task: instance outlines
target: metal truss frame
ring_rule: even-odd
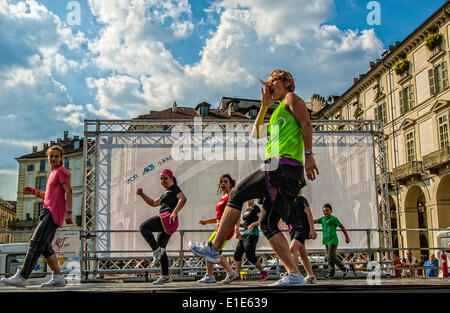
[[[81,273],[87,280],[89,274],[97,276],[106,274],[123,273],[142,273],[154,271],[147,257],[113,258],[99,258],[95,238],[102,232],[96,230],[96,216],[101,202],[106,200],[97,198],[99,178],[102,174],[97,165],[100,159],[107,157],[98,153],[97,144],[100,136],[106,134],[133,134],[144,133],[161,134],[161,138],[154,137],[149,144],[161,144],[161,140],[167,140],[167,134],[178,127],[195,132],[201,126],[206,132],[216,128],[225,131],[242,132],[247,133],[252,131],[253,121],[239,120],[212,120],[197,118],[193,120],[145,120],[141,119],[125,120],[84,120],[84,174],[81,243]],[[370,133],[373,139],[374,167],[376,181],[374,185],[378,195],[377,207],[379,219],[378,233],[381,247],[389,249],[392,245],[391,227],[389,209],[389,200],[383,125],[382,121],[368,120],[311,120],[314,133]],[[204,261],[194,257],[184,255],[182,250],[179,256],[170,258],[171,270],[183,275],[189,269],[194,271],[205,266]],[[274,254],[264,254],[263,265],[279,261]],[[244,258],[243,265],[251,267]],[[173,142],[164,142],[165,145]]]

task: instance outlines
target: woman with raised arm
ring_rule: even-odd
[[[214,218],[198,221],[202,225],[213,224],[217,224],[216,230],[210,235],[209,241],[212,241],[216,235],[217,231],[222,215],[227,203],[231,189],[235,186],[235,181],[229,174],[225,174],[220,177],[219,182],[218,191],[220,190],[222,196],[218,203],[216,207],[216,217]],[[234,271],[229,263],[221,254],[219,263],[225,270],[227,274],[225,278],[222,282],[226,284],[231,282],[239,277],[238,272]],[[213,274],[214,267],[214,263],[209,262],[206,258],[206,273],[204,277],[197,282],[202,283],[215,283],[216,280]],[[220,254],[224,248],[229,240],[233,237],[234,233],[234,227],[229,233],[220,250]]]
[[[219,251],[227,235],[239,220],[243,203],[248,200],[258,198],[264,198],[263,209],[261,214],[260,223],[261,230],[268,240],[272,248],[287,270],[287,275],[279,280],[274,286],[304,285],[305,281],[290,252],[289,245],[285,237],[278,228],[278,224],[280,217],[288,224],[298,224],[293,217],[293,202],[301,188],[305,185],[304,170],[310,180],[314,180],[318,170],[312,152],[312,127],[305,102],[299,96],[294,93],[295,85],[293,76],[285,70],[275,70],[270,74],[267,82],[262,82],[264,86],[261,90],[261,106],[253,128],[253,137],[258,138],[269,135],[265,156],[265,170],[259,169],[245,177],[230,194],[229,201],[222,218],[216,236],[213,241],[206,245],[190,241],[189,250],[200,257],[206,257],[210,262],[217,263],[219,259]],[[270,121],[266,132],[263,131],[264,118],[270,106],[276,102],[280,102],[271,115]]]
[[[137,193],[148,205],[155,207],[160,206],[159,214],[148,219],[140,225],[140,232],[144,238],[151,247],[153,251],[153,265],[160,261],[162,270],[162,276],[157,279],[153,284],[157,285],[167,283],[171,281],[169,274],[169,263],[167,255],[165,251],[167,245],[173,233],[177,230],[179,222],[178,219],[178,213],[184,206],[187,200],[185,196],[177,184],[177,181],[173,174],[170,170],[166,169],[160,173],[160,182],[166,191],[158,199],[152,199],[144,193],[142,188],[138,188]],[[153,232],[160,232],[156,240],[154,236]]]
[[[22,187],[22,193],[26,195],[34,195],[44,200],[42,213],[39,218],[39,222],[29,242],[28,250],[23,265],[21,269],[19,268],[13,277],[0,280],[4,284],[17,287],[26,287],[27,281],[41,254],[53,272],[52,279],[48,282],[41,285],[41,287],[65,287],[66,283],[59,267],[55,253],[52,247],[52,242],[58,227],[62,227],[64,221],[68,224],[72,224],[72,191],[70,181],[70,175],[63,165],[63,149],[57,145],[49,147],[46,152],[47,158],[52,170],[47,182],[45,192],[41,192],[30,187]]]

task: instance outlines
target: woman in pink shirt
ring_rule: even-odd
[[[47,182],[45,193],[41,192],[30,187],[26,187],[22,188],[22,193],[26,195],[34,195],[44,200],[43,211],[39,218],[39,222],[30,240],[28,250],[21,270],[20,267],[13,277],[0,280],[4,284],[17,287],[26,287],[27,281],[41,254],[43,255],[47,263],[53,272],[52,279],[48,282],[41,285],[41,287],[64,287],[66,283],[59,267],[55,253],[52,247],[52,242],[58,227],[62,227],[65,219],[67,224],[72,224],[72,191],[70,183],[70,175],[63,165],[63,149],[56,145],[49,148],[46,153],[52,170]]]

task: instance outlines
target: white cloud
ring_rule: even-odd
[[[0,138],[0,145],[5,146],[15,146],[22,147],[30,150],[33,145],[37,145],[38,141],[21,140],[11,139],[4,139]]]
[[[120,116],[123,118],[132,118],[141,112],[145,112],[148,107],[147,101],[144,94],[140,91],[141,85],[139,80],[129,76],[123,75],[118,75],[105,78],[95,79],[91,78],[87,78],[87,84],[89,88],[96,90],[96,98],[99,108],[95,109],[92,105],[88,107],[90,110],[108,118],[112,118]],[[123,115],[115,115],[119,113]]]
[[[0,168],[0,175],[4,175],[13,176],[17,175],[18,171],[16,170],[8,169],[4,169]]]
[[[106,118],[130,118],[149,111],[167,108],[174,100],[181,105],[194,105],[203,100],[214,102],[222,96],[253,97],[259,98],[259,88],[258,77],[266,78],[270,71],[276,68],[284,68],[292,72],[297,80],[298,91],[306,100],[314,93],[326,94],[340,92],[351,83],[353,73],[349,73],[349,68],[362,72],[367,68],[368,59],[375,59],[382,52],[382,45],[372,30],[342,30],[335,26],[326,24],[327,19],[334,14],[334,0],[288,0],[279,5],[269,0],[226,0],[214,2],[208,10],[207,17],[211,23],[213,11],[219,15],[217,27],[210,35],[200,53],[201,59],[197,64],[181,65],[166,48],[165,43],[188,34],[191,27],[191,9],[187,2],[149,0],[145,1],[131,0],[125,3],[121,1],[90,0],[91,11],[105,25],[99,37],[88,45],[94,56],[93,62],[100,68],[111,72],[109,77],[87,79],[87,86],[95,93],[96,103],[86,106],[88,110]],[[180,30],[178,25],[184,25]]]
[[[71,72],[80,68],[79,62],[66,56],[66,51],[77,52],[85,41],[83,34],[79,32],[75,34],[62,22],[58,16],[51,12],[43,5],[33,0],[18,1],[2,0],[0,4],[0,46],[2,51],[0,61],[0,108],[2,115],[0,126],[0,144],[9,148],[0,150],[1,168],[11,168],[17,165],[14,158],[31,152],[31,146],[39,146],[43,142],[55,139],[56,133],[61,133],[65,130],[74,131],[75,129],[79,131],[84,114],[78,107],[71,107],[72,100],[66,86],[55,78],[67,75]],[[0,170],[0,194],[5,197],[9,194],[14,194],[14,189],[17,184],[17,177],[13,179],[7,175],[11,175],[11,171]]]

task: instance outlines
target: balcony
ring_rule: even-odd
[[[429,50],[428,58],[428,62],[432,63],[433,62],[437,59],[441,57],[441,56],[445,54],[445,50],[442,49],[440,45],[438,45],[430,51]]]
[[[430,172],[431,173],[436,174],[438,173],[440,168],[444,167],[450,163],[450,147],[448,146],[447,146],[424,156],[423,157],[423,168],[429,170]]]
[[[422,161],[411,161],[409,162],[404,164],[400,166],[393,169],[392,176],[392,181],[397,181],[401,184],[406,184],[406,183],[409,179],[420,178],[420,177],[423,173],[423,168]]]
[[[398,84],[402,84],[412,78],[412,77],[411,73],[410,75],[407,69],[406,71],[401,73],[402,74],[398,74]]]

